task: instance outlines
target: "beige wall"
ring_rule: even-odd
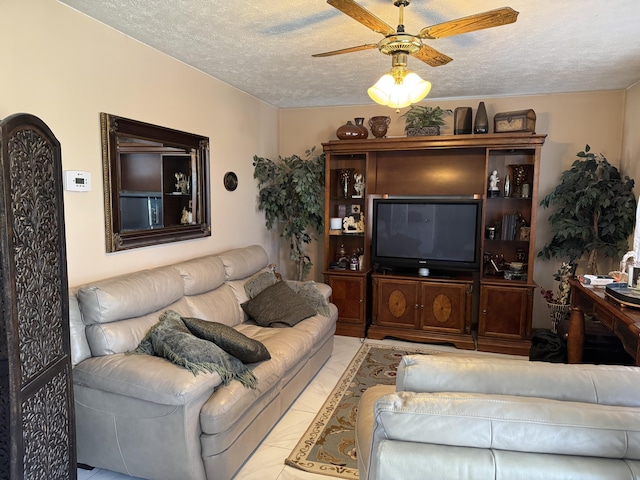
[[[602,152],[613,165],[620,165],[625,91],[600,92],[503,98],[479,98],[459,100],[425,100],[423,104],[451,109],[461,106],[471,106],[476,111],[479,102],[484,100],[490,120],[495,113],[533,108],[537,114],[536,132],[547,136],[542,152],[540,184],[539,189],[542,196],[550,192],[557,183],[563,170],[567,169],[576,158],[575,154],[583,149],[587,143],[597,152]],[[404,136],[404,120],[400,117],[407,109],[397,113],[393,110],[375,105],[349,107],[284,110],[280,112],[280,150],[286,155],[301,151],[331,139],[335,140],[335,130],[347,121],[357,117],[369,118],[376,115],[389,115],[392,119],[387,136]],[[557,288],[557,283],[552,280],[552,275],[558,268],[558,262],[536,260],[534,282],[546,288]],[[549,240],[550,234],[547,222],[548,214],[547,210],[539,210],[536,244],[537,251]],[[549,322],[545,304],[536,291],[534,314],[534,327],[549,327]],[[451,133],[453,116],[449,116],[442,133]],[[318,244],[313,254],[318,258],[322,259],[322,245]],[[640,108],[636,105],[636,126],[640,121]],[[315,265],[320,267],[322,260],[314,260]],[[636,88],[636,97],[640,97],[640,88]],[[640,148],[636,139],[635,151]],[[316,271],[316,279],[322,276]]]
[[[263,216],[255,211],[256,186],[253,176],[252,157],[303,154],[307,148],[335,138],[335,129],[357,116],[391,115],[390,135],[403,135],[404,121],[393,110],[375,105],[347,107],[279,110],[141,44],[53,0],[0,0],[0,41],[5,45],[0,83],[0,119],[17,112],[30,112],[44,119],[62,143],[63,168],[90,171],[94,184],[91,193],[64,192],[70,285],[75,285],[96,279],[253,243],[265,244],[272,260],[287,274],[286,248],[280,249],[278,239],[264,228]],[[105,250],[99,124],[98,115],[101,111],[208,136],[211,143],[211,203],[213,234],[211,238],[106,255]],[[537,132],[549,134],[543,150],[540,195],[548,193],[587,142],[633,178],[640,180],[639,162],[640,138],[634,134],[640,125],[640,85],[624,91],[504,98],[487,98],[423,102],[445,108],[472,106],[475,110],[480,100],[485,101],[490,119],[497,112],[534,108],[537,114]],[[536,282],[546,288],[554,287],[551,277],[558,264],[536,260]],[[222,189],[222,176],[228,170],[237,171],[240,186],[233,194]],[[534,326],[548,326],[547,314],[537,294]],[[549,238],[544,210],[539,217],[537,249]],[[320,267],[322,243],[311,245],[315,264]],[[314,270],[313,278],[321,280],[320,270]]]
[[[61,142],[63,168],[90,171],[94,188],[88,193],[64,192],[69,282],[73,286],[92,280],[254,243],[264,244],[274,262],[278,257],[278,243],[264,227],[264,216],[256,212],[256,192],[252,162],[253,154],[272,156],[278,153],[278,110],[217,80],[166,56],[53,0],[0,0],[0,43],[4,45],[0,78],[0,118],[19,112],[33,113],[43,119]],[[105,253],[99,112],[106,112],[142,121],[208,136],[210,141],[212,236],[209,238],[112,254]],[[234,192],[227,192],[222,185],[223,174],[230,169],[238,173],[240,187]]]

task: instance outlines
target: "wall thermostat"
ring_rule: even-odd
[[[74,171],[68,170],[64,171],[64,175],[63,179],[64,189],[68,191],[74,191],[85,192],[91,190],[91,175],[89,172],[81,171]]]

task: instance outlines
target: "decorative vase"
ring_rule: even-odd
[[[347,168],[338,170],[339,190],[343,197],[344,198],[350,198],[350,191],[351,181],[353,177],[354,173],[354,168]]]
[[[474,128],[474,134],[485,134],[489,132],[489,127],[487,114],[484,102],[480,102],[477,111],[475,119]]]
[[[528,164],[514,164],[509,166],[513,173],[513,178],[514,188],[512,192],[514,197],[529,198],[531,194],[530,188],[532,180],[532,165]]]
[[[358,126],[353,124],[350,120],[346,124],[339,127],[336,132],[336,136],[341,140],[352,139],[364,138],[362,129]]]
[[[391,120],[389,116],[374,116],[369,119],[369,126],[374,137],[379,138],[385,137]]]
[[[440,126],[427,126],[425,127],[408,127],[406,130],[408,136],[436,136],[440,135]]]
[[[454,135],[467,134],[471,134],[472,130],[472,107],[456,107],[454,115]]]
[[[368,130],[364,124],[364,120],[366,120],[362,117],[358,117],[354,119],[355,123],[355,125],[361,129],[362,133],[362,137],[359,138],[365,139],[368,138]]]
[[[546,302],[548,307],[551,320],[551,329],[553,333],[558,333],[558,327],[561,321],[568,319],[571,308],[570,304],[558,304]]]

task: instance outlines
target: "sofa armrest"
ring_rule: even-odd
[[[403,357],[400,363],[396,383],[396,391],[427,392],[456,392],[511,395],[538,397],[557,400],[632,407],[640,407],[640,368],[609,365],[570,365],[497,358],[488,356],[424,355],[410,355]]]
[[[356,417],[355,438],[355,442],[357,454],[358,469],[360,473],[360,478],[365,479],[369,479],[369,465],[371,457],[371,451],[373,439],[373,432],[375,424],[374,409],[375,403],[377,399],[389,394],[393,394],[395,388],[391,385],[377,385],[367,389],[361,396],[358,406],[358,413]]]
[[[74,384],[165,405],[187,405],[194,399],[200,398],[205,391],[213,391],[216,386],[223,382],[217,373],[202,372],[195,376],[189,371],[173,364],[164,358],[147,355],[129,354],[115,354],[99,357],[93,357],[83,361],[73,368],[73,378]]]

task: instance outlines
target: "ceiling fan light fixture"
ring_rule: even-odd
[[[419,75],[408,70],[403,66],[394,66],[391,71],[383,75],[368,91],[370,98],[380,105],[388,106],[392,108],[402,108],[420,101],[427,96],[431,89],[431,83],[422,79]]]

